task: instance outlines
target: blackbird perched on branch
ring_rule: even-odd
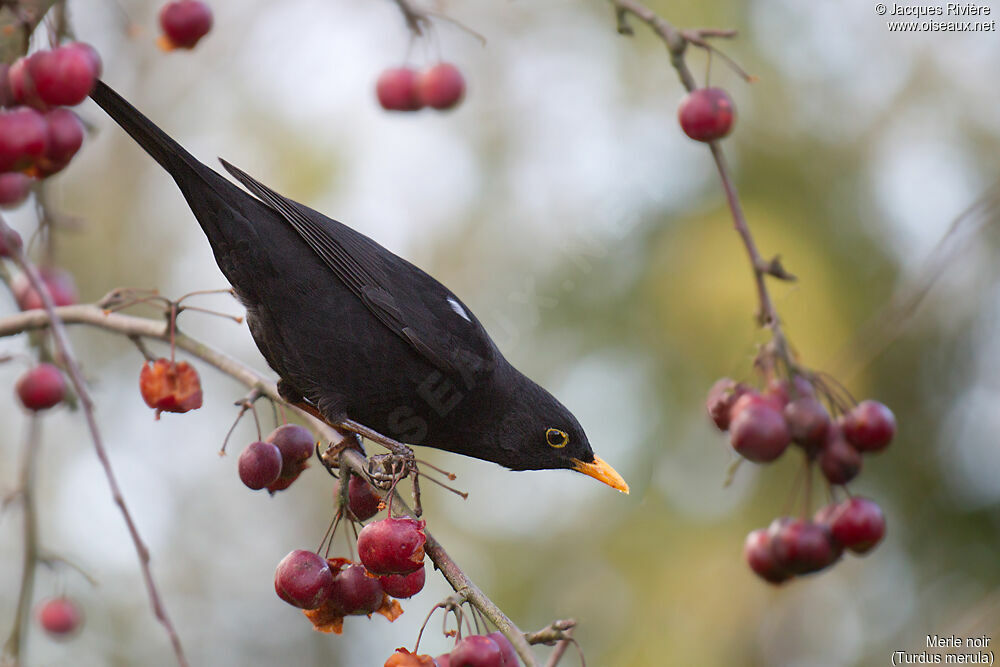
[[[547,391],[521,373],[505,359],[474,314],[456,295],[422,270],[349,227],[281,195],[223,160],[224,168],[251,193],[245,192],[190,154],[108,86],[99,80],[90,96],[173,177],[210,242],[218,264],[245,306],[251,334],[267,362],[280,375],[279,390],[283,397],[342,430],[355,432],[398,452],[410,451],[401,444],[429,446],[496,463],[514,470],[566,468],[579,471],[626,493],[629,487],[612,467],[596,456],[575,416]]]

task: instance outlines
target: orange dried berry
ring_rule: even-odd
[[[161,357],[154,362],[145,362],[140,374],[140,390],[143,398],[147,405],[156,410],[156,418],[159,419],[161,411],[182,413],[202,407],[202,392],[199,377],[195,369],[186,362],[174,362]]]
[[[420,655],[413,653],[402,647],[397,649],[395,653],[386,660],[383,667],[435,667],[437,663],[434,660],[430,655]]]

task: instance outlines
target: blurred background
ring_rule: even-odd
[[[886,511],[889,535],[876,551],[776,589],[757,580],[741,558],[744,535],[788,511],[801,458],[793,451],[771,466],[743,465],[731,486],[723,485],[734,455],[704,414],[704,394],[720,375],[752,380],[751,361],[759,342],[751,275],[706,148],[684,137],[675,120],[682,89],[663,46],[638,23],[633,40],[619,35],[607,2],[448,2],[432,6],[485,36],[486,44],[442,20],[427,39],[412,43],[397,7],[387,0],[212,0],[216,27],[194,51],[164,54],[155,47],[157,1],[70,0],[73,26],[103,54],[106,80],[207,163],[221,155],[285,194],[348,223],[443,280],[476,312],[510,361],[555,393],[579,418],[597,452],[629,480],[629,497],[570,472],[511,473],[491,464],[430,451],[418,453],[458,474],[468,501],[431,487],[424,494],[427,522],[464,570],[525,630],[573,616],[588,665],[884,665],[893,650],[922,651],[928,634],[996,635],[1000,625],[1000,303],[995,216],[981,214],[945,263],[927,262],[952,221],[1000,176],[1000,41],[996,33],[890,33],[872,3],[774,0],[647,4],[678,26],[738,28],[740,37],[718,45],[760,80],[749,86],[716,57],[710,81],[729,90],[739,110],[735,132],[724,143],[754,232],[765,256],[780,254],[798,283],[771,285],[789,335],[806,365],[835,374],[856,396],[877,398],[895,410],[900,432],[889,451],[868,459],[853,491],[876,499]],[[330,478],[315,466],[287,491],[271,496],[246,490],[236,475],[236,454],[257,435],[251,419],[239,423],[225,458],[217,453],[245,389],[201,363],[205,407],[156,421],[137,391],[141,354],[124,338],[77,326],[71,336],[92,382],[114,467],[153,555],[153,570],[194,665],[381,665],[397,646],[412,646],[424,614],[450,590],[436,575],[397,620],[348,618],[343,636],[321,635],[272,592],[273,567],[292,548],[316,548],[333,510]],[[39,512],[43,546],[81,566],[99,582],[95,588],[70,569],[40,570],[36,597],[68,592],[86,609],[86,629],[69,643],[53,643],[33,627],[28,660],[37,665],[170,665],[173,654],[151,612],[131,545],[78,413],[62,408],[44,420]],[[169,178],[89,101],[78,110],[93,129],[76,161],[50,185],[57,209],[82,221],[57,236],[57,260],[76,276],[84,302],[119,286],[157,287],[167,296],[227,286],[193,217]],[[383,69],[406,62],[419,67],[444,57],[467,75],[467,99],[452,113],[387,114],[375,103],[374,82]],[[10,628],[21,568],[21,516],[14,506],[0,517],[0,628]],[[244,325],[189,312],[181,327],[260,370],[267,370]],[[883,308],[894,293],[934,276],[934,288],[888,347],[873,356],[857,339],[898,327]],[[0,491],[14,488],[26,420],[14,399],[0,403]],[[424,636],[422,653],[448,650],[437,619]],[[30,205],[7,216],[24,235],[36,223]],[[234,300],[207,296],[198,304],[240,315]],[[0,365],[0,385],[12,386],[24,365]],[[4,354],[28,350],[20,336],[0,342]],[[706,57],[692,49],[688,62],[703,81]],[[0,313],[17,310],[5,294]]]

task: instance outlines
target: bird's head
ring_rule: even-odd
[[[624,493],[629,493],[629,487],[622,477],[608,464],[594,454],[586,434],[574,415],[551,394],[525,377],[526,383],[518,383],[522,391],[508,403],[506,412],[500,422],[498,446],[503,460],[496,461],[514,470],[529,470],[566,468],[588,475]]]

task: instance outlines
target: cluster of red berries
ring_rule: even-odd
[[[682,130],[691,138],[699,141],[710,142],[725,137],[731,130],[734,121],[735,111],[732,100],[722,88],[709,87],[692,90],[681,102],[678,112],[678,117]]]
[[[513,646],[503,634],[498,631],[485,635],[471,635],[459,640],[451,652],[433,658],[429,655],[417,655],[401,647],[385,661],[384,667],[516,667],[520,664]]]
[[[441,62],[420,72],[408,67],[391,68],[384,71],[379,77],[376,84],[376,92],[379,103],[384,109],[394,111],[417,111],[427,106],[439,110],[447,110],[453,108],[462,100],[465,90],[465,81],[459,69],[450,63]]]
[[[287,424],[277,428],[262,441],[253,442],[244,449],[238,460],[238,471],[241,481],[249,488],[253,490],[267,489],[271,494],[288,488],[308,466],[308,462],[314,451],[315,442],[309,430],[299,425]]]
[[[78,116],[64,107],[77,105],[87,97],[101,71],[101,61],[95,50],[86,43],[72,43],[49,50],[42,50],[19,59],[10,66],[0,65],[0,104],[4,109],[0,114],[0,205],[7,206],[17,205],[25,199],[35,178],[44,178],[60,171],[67,166],[82,144],[85,130]]]
[[[191,49],[211,30],[213,23],[213,15],[210,8],[200,0],[174,0],[163,6],[159,14],[159,21],[162,32],[159,42],[160,47],[167,51],[179,48]]]
[[[821,508],[811,520],[784,517],[774,520],[769,528],[754,530],[747,536],[744,546],[744,556],[753,571],[768,582],[778,584],[795,576],[819,571],[835,563],[846,549],[858,554],[865,554],[875,547],[885,535],[885,520],[881,508],[872,500],[861,497],[852,497],[840,503],[831,504]]]
[[[796,375],[789,381],[772,379],[763,393],[729,378],[720,379],[710,390],[707,401],[708,412],[718,429],[728,431],[732,448],[744,458],[759,463],[775,461],[793,443],[804,451],[807,467],[816,462],[829,485],[845,485],[858,475],[862,466],[862,455],[880,451],[888,446],[895,435],[896,423],[892,412],[883,404],[870,400],[860,402],[834,419],[818,397],[816,386],[803,375]],[[777,583],[793,575],[816,571],[836,562],[845,547],[859,553],[867,552],[883,536],[885,526],[881,511],[873,501],[855,498],[823,509],[812,521],[785,519],[776,520],[768,530],[753,531],[747,539],[745,555],[753,570],[769,581]],[[863,522],[869,531],[860,537],[845,526],[854,526]],[[828,394],[831,405],[837,405]]]
[[[291,551],[279,564],[275,574],[275,590],[280,598],[304,611],[317,630],[341,633],[344,616],[369,615],[378,612],[393,620],[403,611],[392,598],[410,598],[421,590],[425,584],[424,547],[426,540],[423,522],[408,517],[388,518],[365,525],[358,537],[359,563],[340,558],[324,558],[313,552],[304,550]],[[362,482],[373,497],[357,504],[356,510],[364,512],[363,504],[377,503],[375,491]]]
[[[44,630],[53,638],[62,639],[68,638],[77,632],[83,623],[83,615],[78,605],[72,600],[66,597],[58,597],[43,601],[38,607],[36,612],[38,621]]]

